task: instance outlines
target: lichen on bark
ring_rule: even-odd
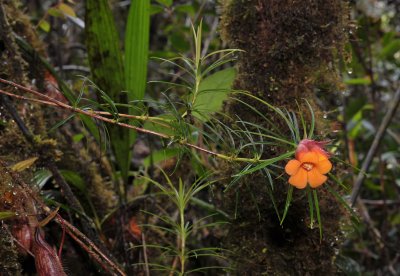
[[[275,106],[301,114],[307,118],[309,112],[304,97],[310,102],[318,117],[320,110],[316,103],[316,90],[331,93],[342,88],[337,68],[338,58],[341,54],[346,40],[348,9],[347,2],[338,0],[227,0],[222,3],[221,35],[230,47],[244,50],[237,63],[238,73],[234,86],[235,89],[245,90]],[[304,192],[295,189],[289,213],[281,227],[266,189],[267,179],[260,174],[254,174],[243,179],[234,191],[227,192],[221,206],[228,212],[235,213],[235,219],[230,227],[228,237],[225,241],[225,246],[232,251],[237,270],[241,275],[250,273],[280,275],[301,275],[325,273],[336,273],[334,259],[341,234],[341,219],[345,217],[343,209],[333,196],[322,187],[318,190],[323,228],[322,240],[320,240],[318,227],[311,229],[307,199]],[[249,109],[233,101],[226,104],[225,112],[232,117],[238,116],[243,120],[264,124]],[[285,175],[274,180],[274,195],[279,211],[284,209],[288,184]],[[271,110],[257,102],[242,98],[248,103],[270,118],[280,129],[285,129],[285,125]],[[272,146],[264,152],[264,157],[269,158],[281,154],[283,150]],[[227,176],[234,173],[234,168],[226,170],[231,165],[223,164]],[[317,120],[319,134],[323,128],[323,124]]]

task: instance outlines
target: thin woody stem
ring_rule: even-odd
[[[7,84],[32,94],[45,100],[32,99],[11,93],[0,89],[0,93],[13,97],[25,100],[30,100],[47,105],[59,107],[66,110],[84,115],[109,123],[134,130],[139,132],[156,136],[161,138],[173,140],[176,137],[165,134],[145,129],[105,117],[103,116],[112,116],[113,114],[108,112],[89,110],[84,110],[74,107],[52,98],[39,92],[10,81],[0,78],[0,82]],[[173,141],[173,142],[208,154],[224,160],[253,163],[259,163],[267,160],[255,158],[243,158],[232,156],[230,156],[215,152],[185,141],[184,139],[183,139]],[[138,116],[123,114],[115,114],[121,117],[131,118],[144,120],[151,118],[155,121],[154,117]]]
[[[116,115],[119,117],[133,119],[144,121],[151,121],[156,124],[169,128],[172,126],[165,124],[171,121],[170,120],[163,118],[147,116],[139,116],[120,113],[113,114],[109,112],[103,111],[87,110],[96,114],[107,116],[112,116]],[[49,101],[36,99],[14,94],[6,91],[1,90],[0,94],[1,93],[7,95],[11,97],[23,100],[35,102],[48,105],[50,106],[54,106],[58,107],[59,105],[53,102]]]
[[[32,89],[23,86],[10,81],[5,80],[0,78],[0,82],[10,85],[45,99],[52,103],[61,108],[74,112],[89,116],[106,122],[118,125],[123,127],[130,128],[142,133],[151,134],[163,138],[170,138],[170,136],[152,131],[144,129],[131,125],[119,122],[113,119],[111,119],[98,115],[91,111],[88,111],[73,107],[69,105],[57,100],[50,97]],[[9,95],[6,91],[0,90],[0,94],[5,92]]]
[[[103,268],[105,268],[101,259],[107,263],[114,271],[118,272],[118,275],[125,276],[126,274],[113,262],[87,237],[74,226],[64,219],[58,214],[57,214],[56,218],[56,222],[62,226],[66,226],[66,230],[71,237],[76,241],[88,252],[97,253],[90,255],[95,258],[98,263],[102,265]]]
[[[92,249],[91,249],[82,241],[76,236],[73,233],[73,232],[66,228],[65,230],[72,239],[76,242],[87,252],[91,252],[90,256],[94,258],[95,260],[103,269],[111,274],[113,274],[113,271],[108,268],[101,260],[98,255],[94,253]],[[57,218],[56,222],[60,224],[63,224],[64,222],[58,218]],[[122,274],[120,275],[124,275],[126,274]]]
[[[369,150],[367,155],[362,164],[361,169],[356,179],[351,196],[350,201],[352,206],[354,206],[360,192],[363,182],[371,164],[374,157],[383,138],[387,128],[392,120],[393,116],[396,114],[396,110],[400,103],[400,88],[395,93],[395,94],[392,100],[392,104],[385,115],[372,143]]]

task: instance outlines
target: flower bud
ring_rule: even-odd
[[[295,154],[296,159],[299,159],[301,154],[308,153],[306,152],[312,151],[317,152],[323,155],[327,158],[329,158],[330,154],[326,151],[324,150],[324,146],[328,144],[330,142],[328,141],[317,141],[308,139],[304,139],[302,140],[301,140],[297,147]]]

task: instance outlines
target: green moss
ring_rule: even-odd
[[[315,91],[321,88],[328,93],[338,90],[341,84],[336,69],[337,58],[343,51],[346,35],[348,11],[346,2],[335,0],[231,0],[224,1],[221,25],[221,32],[224,40],[232,47],[244,50],[238,62],[238,75],[233,88],[246,90],[276,106],[300,113],[305,117],[309,112],[302,98],[308,100],[318,115],[319,110],[315,102]],[[239,273],[251,272],[256,274],[297,275],[327,273],[335,273],[336,269],[333,263],[337,242],[340,238],[340,219],[344,214],[338,203],[323,187],[318,189],[323,227],[323,238],[320,242],[318,227],[310,230],[308,204],[304,191],[295,190],[292,204],[284,224],[280,225],[267,192],[268,179],[256,174],[243,179],[236,189],[226,193],[221,205],[226,211],[237,216],[231,225],[228,237],[225,242],[227,247],[234,252],[233,256]],[[263,124],[250,110],[234,102],[227,102],[225,110],[229,115],[236,115],[245,120]],[[275,189],[274,194],[279,210],[283,210],[288,186],[287,179],[284,175],[274,181]],[[250,104],[268,117],[281,129],[285,129],[284,123],[272,112],[255,101]],[[263,156],[267,158],[281,154],[282,148],[267,148]],[[234,168],[227,169],[223,166],[227,176],[236,172]],[[248,98],[244,99],[249,104]],[[317,126],[322,124],[317,121]]]

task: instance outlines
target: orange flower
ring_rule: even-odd
[[[323,184],[328,179],[325,175],[332,169],[332,165],[328,158],[329,158],[329,154],[322,148],[327,142],[318,142],[306,139],[300,142],[296,151],[295,158],[289,161],[285,167],[285,172],[290,175],[289,182],[290,184],[300,189],[304,189],[308,183],[312,188],[316,188]]]

